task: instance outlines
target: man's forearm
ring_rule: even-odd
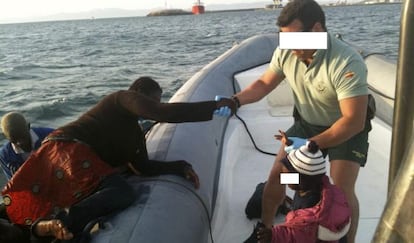
[[[263,82],[263,81],[259,79],[242,91],[236,94],[236,95],[240,102],[240,105],[243,105],[252,103],[256,102],[260,100],[269,93],[275,88],[276,88],[279,83],[275,82],[271,84],[267,84]]]
[[[348,140],[363,130],[364,127],[360,124],[349,120],[345,118],[341,118],[330,127],[330,128],[319,134],[309,139],[317,143],[320,148],[327,148],[336,146]]]
[[[366,124],[366,117],[367,108],[368,96],[364,95],[363,96],[359,96],[342,100],[340,102],[340,107],[342,115],[330,128],[324,131],[324,132],[309,139],[314,141],[318,144],[320,148],[326,148],[333,147],[342,143],[348,140],[363,130]]]

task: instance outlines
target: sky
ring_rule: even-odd
[[[60,14],[63,13],[73,13],[84,12],[99,9],[106,9],[112,8],[129,10],[162,8],[166,6],[169,8],[173,8],[190,9],[195,0],[1,0],[0,15],[0,20],[9,20],[16,19],[41,17]],[[243,0],[203,0],[206,7],[210,4],[225,4],[255,2],[262,2],[267,0],[249,0],[251,1]]]

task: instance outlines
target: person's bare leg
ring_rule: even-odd
[[[277,156],[273,165],[267,181],[265,185],[263,194],[262,203],[262,215],[261,219],[263,224],[268,228],[272,228],[274,217],[276,213],[278,206],[282,203],[285,196],[285,185],[280,185],[280,174],[282,170],[282,165],[280,160],[286,156],[286,152],[284,150],[282,145]]]
[[[69,240],[73,238],[73,234],[64,226],[60,220],[54,219],[52,220],[43,220],[37,223],[34,230],[36,235],[39,236],[52,236],[60,240]]]
[[[349,231],[347,235],[347,243],[354,243],[357,231],[359,219],[359,203],[355,191],[355,186],[359,171],[360,167],[358,163],[352,161],[340,160],[332,160],[331,163],[330,176],[332,177],[334,184],[343,190],[345,194],[352,211],[351,220],[351,225]]]

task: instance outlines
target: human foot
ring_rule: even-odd
[[[41,236],[53,236],[57,239],[62,240],[69,240],[73,238],[73,234],[64,226],[60,220],[54,219],[52,220],[43,220],[39,222],[35,225],[35,231],[36,235]]]

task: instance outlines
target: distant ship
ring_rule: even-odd
[[[146,16],[150,17],[157,16],[167,16],[184,15],[191,15],[192,13],[188,11],[185,11],[181,9],[162,9],[164,10],[159,10],[153,11],[146,15]]]
[[[205,12],[205,8],[203,4],[200,0],[199,0],[195,2],[194,3],[192,7],[192,13],[195,14],[203,14]]]
[[[153,11],[146,15],[149,16],[163,16],[182,15],[189,15],[194,14],[192,15],[204,14],[205,12],[205,8],[203,4],[200,0],[199,0],[193,3],[192,10],[191,12],[182,10],[183,9],[169,9],[167,6],[167,1],[165,1],[165,9]]]
[[[269,4],[265,5],[265,9],[270,9],[270,10],[274,9],[283,8],[282,0],[273,0],[274,3],[273,4]]]

